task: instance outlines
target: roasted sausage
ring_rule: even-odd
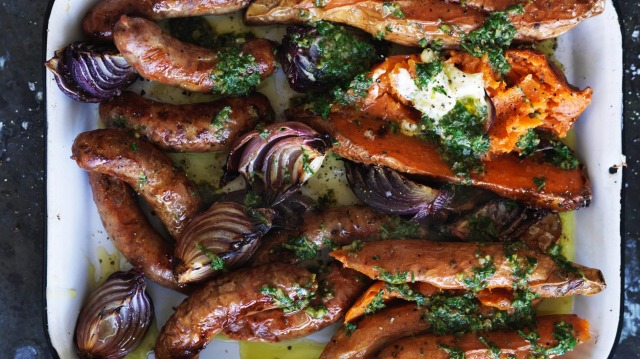
[[[85,34],[98,41],[111,41],[113,37],[113,28],[122,15],[137,16],[154,20],[177,17],[200,16],[232,13],[243,8],[249,4],[250,0],[198,0],[194,1],[174,0],[101,0],[85,15],[82,25]]]
[[[277,232],[264,238],[262,243],[250,261],[255,265],[279,261],[291,262],[295,261],[295,252],[284,247],[291,239],[303,237],[314,245],[320,250],[326,247],[330,243],[338,246],[349,245],[355,240],[367,241],[398,237],[393,234],[403,231],[403,238],[411,236],[419,238],[427,235],[425,228],[413,223],[408,224],[396,216],[390,216],[361,205],[352,205],[328,208],[322,211],[316,211],[306,212],[303,217],[303,224],[296,231],[283,231]],[[405,232],[400,227],[404,225]],[[410,229],[409,233],[405,229]]]
[[[228,150],[232,143],[240,136],[255,127],[258,122],[271,122],[274,118],[273,110],[268,100],[264,95],[258,94],[246,97],[228,98],[211,102],[179,105],[167,104],[150,100],[131,92],[125,92],[121,95],[100,103],[99,109],[100,117],[106,127],[122,127],[147,139],[162,150],[176,152],[204,152]]]
[[[416,303],[407,303],[401,305],[384,309],[374,315],[362,318],[357,324],[357,328],[352,331],[347,330],[344,326],[338,329],[321,354],[320,359],[355,359],[370,358],[393,341],[406,336],[423,332],[429,329],[429,323],[424,318],[424,311],[417,308]]]
[[[122,16],[114,28],[114,43],[129,64],[144,78],[184,89],[193,92],[213,92],[225,93],[225,89],[211,77],[216,72],[219,61],[218,53],[213,50],[182,42],[163,32],[159,26],[151,21],[141,18]],[[255,66],[239,69],[239,73],[248,75],[257,71],[262,80],[271,75],[277,68],[273,44],[267,39],[249,39],[242,45],[237,56],[241,54],[251,55],[255,61]]]
[[[386,276],[393,276],[394,282],[426,282],[442,289],[450,290],[512,288],[518,277],[515,272],[517,267],[525,268],[523,263],[510,261],[505,245],[501,243],[476,243],[436,242],[421,240],[395,240],[363,243],[356,257],[347,250],[334,250],[330,255],[343,263],[346,267],[354,269],[373,279],[383,280]],[[511,249],[516,259],[527,259],[531,267],[526,276],[520,279],[527,281],[530,290],[543,298],[548,298],[577,295],[593,295],[603,290],[606,286],[602,273],[598,270],[571,263],[559,264],[550,256],[528,248]],[[468,278],[473,283],[477,282],[478,270],[483,267],[496,269],[493,273],[485,277],[483,287],[475,288],[468,288]]]
[[[451,350],[462,354],[458,357],[475,359],[508,358],[524,359],[534,357],[537,349],[516,330],[501,330],[491,332],[462,335],[437,336],[432,334],[426,334],[404,338],[396,341],[385,348],[376,358],[383,359],[447,359],[452,357]],[[538,317],[535,331],[540,337],[535,341],[538,351],[552,349],[546,357],[551,358],[572,350],[573,346],[567,342],[559,344],[558,329],[569,338],[575,338],[577,345],[590,340],[589,322],[574,315],[554,315]],[[494,349],[490,348],[487,344],[491,345]],[[499,350],[499,354],[494,353]]]
[[[271,296],[263,293],[266,286],[281,291],[283,295],[294,300],[304,300],[301,293],[312,294],[317,288],[315,276],[303,268],[288,264],[277,263],[264,266],[240,269],[226,274],[208,283],[183,301],[164,325],[156,341],[155,350],[156,359],[164,359],[191,358],[197,355],[213,338],[219,332],[242,316],[276,308],[277,304]],[[306,291],[300,289],[305,287]]]
[[[179,285],[173,273],[173,265],[172,260],[173,246],[159,235],[151,226],[135,199],[134,192],[127,184],[120,180],[97,172],[89,172],[89,181],[93,194],[93,198],[105,229],[111,241],[123,256],[135,267],[143,271],[146,277],[167,288],[184,291],[184,286]]]
[[[301,311],[287,315],[280,309],[275,309],[240,318],[222,333],[231,339],[249,341],[279,342],[303,337],[322,329],[336,322],[342,318],[347,310],[370,281],[356,271],[344,268],[339,264],[333,263],[329,268],[327,273],[318,275],[319,286],[317,299],[311,302],[310,308],[316,309],[316,313],[311,313],[307,311]],[[326,309],[326,314],[321,313]]]
[[[188,222],[200,209],[200,197],[195,187],[180,169],[176,168],[172,160],[152,145],[145,141],[131,136],[120,129],[101,129],[82,133],[77,136],[72,147],[72,157],[82,169],[92,172],[98,172],[119,178],[134,188],[147,202],[165,225],[171,235],[177,239]]]

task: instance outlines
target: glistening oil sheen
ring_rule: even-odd
[[[244,342],[239,342],[241,359],[315,359],[319,357],[325,345],[311,340],[296,340],[280,343]]]

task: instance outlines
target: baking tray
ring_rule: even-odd
[[[569,82],[581,88],[588,86],[594,89],[593,101],[575,125],[576,153],[587,166],[593,191],[593,201],[589,207],[578,211],[575,216],[575,262],[601,269],[608,284],[606,291],[592,297],[575,297],[574,312],[590,322],[593,340],[578,347],[568,358],[606,358],[612,355],[619,335],[622,291],[621,200],[622,172],[609,169],[624,162],[622,151],[622,43],[618,17],[611,0],[607,0],[605,12],[597,17],[589,19],[559,38],[556,57],[563,65]],[[86,174],[70,159],[72,142],[78,133],[96,128],[97,106],[75,102],[60,92],[52,75],[47,71],[45,95],[46,102],[47,190],[45,301],[45,327],[52,353],[63,358],[76,357],[73,341],[73,333],[78,313],[92,286],[111,269],[126,268],[125,260],[120,258],[107,238],[94,205]],[[45,58],[51,58],[55,50],[81,38],[80,19],[95,1],[79,0],[58,0],[50,2],[45,29]],[[157,310],[155,325],[159,328],[183,297],[151,283],[149,288]],[[281,72],[260,88],[271,98],[275,111],[281,113],[286,103],[283,99],[289,92]],[[240,358],[237,343],[216,341],[201,353],[201,358]],[[265,37],[278,39],[282,32],[282,27],[266,31]],[[330,328],[311,338],[316,341],[327,340],[331,333]],[[229,22],[232,28],[238,24],[237,20]]]

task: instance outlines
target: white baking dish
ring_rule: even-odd
[[[605,358],[611,354],[619,327],[621,292],[621,241],[620,232],[622,171],[611,174],[608,169],[625,161],[621,151],[622,111],[622,44],[618,19],[612,3],[608,0],[604,14],[586,21],[559,39],[557,57],[564,66],[569,82],[580,87],[591,86],[594,90],[593,102],[575,126],[577,154],[587,166],[593,190],[593,201],[590,207],[579,211],[575,216],[576,262],[601,269],[609,287],[597,296],[576,298],[574,312],[589,321],[595,339],[581,346],[567,358]],[[47,125],[47,180],[46,327],[53,350],[62,358],[74,358],[73,334],[76,319],[83,301],[95,280],[89,268],[96,267],[99,275],[103,250],[111,254],[115,252],[104,231],[93,202],[86,174],[70,158],[72,142],[78,133],[95,128],[97,119],[97,106],[78,103],[68,98],[59,91],[51,74],[47,72],[46,83]],[[58,0],[52,4],[46,32],[46,58],[52,57],[55,50],[81,38],[80,19],[94,1],[84,0]],[[182,297],[154,285],[149,285],[157,310],[157,326],[161,326]],[[202,353],[201,358],[239,358],[239,350],[235,343],[215,341]],[[288,88],[278,86],[283,77],[279,74],[264,87],[273,91],[272,101],[277,112],[282,112]],[[283,29],[274,29],[266,35],[277,40]],[[314,340],[326,340],[331,332],[325,331]],[[112,267],[127,267],[122,259]]]

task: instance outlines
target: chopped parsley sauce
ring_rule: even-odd
[[[225,267],[223,259],[213,252],[211,251],[200,243],[196,243],[195,245],[197,249],[205,255],[210,261],[210,263],[211,269],[216,270],[223,270]]]
[[[522,5],[506,11],[497,11],[489,14],[482,26],[468,34],[461,34],[462,40],[459,45],[467,52],[476,57],[481,57],[486,54],[493,69],[501,74],[506,74],[511,68],[504,55],[504,50],[509,47],[518,31],[509,19],[509,14],[523,13]]]
[[[259,67],[253,55],[243,52],[240,44],[236,44],[219,51],[216,53],[218,61],[214,70],[212,71],[211,78],[214,82],[213,92],[225,95],[246,95],[252,91],[260,82],[260,78]]]
[[[297,285],[293,285],[292,287],[297,293],[298,299],[295,300],[284,294],[281,288],[277,288],[272,285],[265,285],[260,289],[260,293],[271,298],[278,308],[282,309],[286,313],[294,313],[307,307],[314,293],[309,291],[307,288]]]

